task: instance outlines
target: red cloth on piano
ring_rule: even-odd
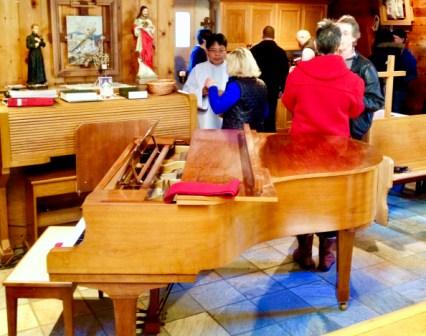
[[[31,97],[27,98],[8,98],[7,101],[7,106],[10,107],[19,107],[38,106],[49,106],[53,105],[55,101],[54,98],[44,97]]]
[[[190,195],[213,196],[224,196],[233,197],[237,195],[239,191],[240,180],[236,179],[232,179],[230,182],[223,184],[208,183],[196,182],[179,182],[172,185],[167,191],[164,197],[164,202],[168,203],[172,203],[174,199],[175,195]]]

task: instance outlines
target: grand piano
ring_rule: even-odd
[[[159,289],[177,282],[193,282],[200,271],[227,265],[245,250],[258,243],[280,237],[315,232],[338,230],[337,249],[337,299],[342,309],[346,307],[349,297],[349,285],[352,253],[355,231],[373,222],[378,206],[386,204],[383,180],[389,167],[387,161],[368,144],[345,138],[313,136],[292,137],[287,134],[256,133],[247,127],[243,130],[195,130],[188,148],[169,138],[155,139],[149,129],[146,136],[129,145],[83,204],[83,214],[86,224],[84,239],[78,246],[53,248],[46,259],[51,281],[68,281],[103,290],[113,299],[116,335],[134,335],[136,328],[136,300],[143,291],[150,290],[151,298],[144,332],[155,333],[159,331],[158,309]],[[238,195],[232,198],[219,196],[177,195],[173,204],[163,203],[163,190],[177,181],[225,184],[235,177],[241,181]]]

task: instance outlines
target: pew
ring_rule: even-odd
[[[414,115],[410,116],[391,117],[380,119],[375,119],[370,130],[369,139],[369,143],[377,149],[383,154],[391,158],[394,162],[395,167],[407,167],[407,170],[400,173],[393,173],[393,184],[402,184],[426,179],[426,115]]]

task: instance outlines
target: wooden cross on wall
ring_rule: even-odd
[[[381,78],[385,78],[385,96],[384,117],[388,119],[391,115],[393,91],[393,87],[394,77],[406,76],[406,71],[394,71],[395,63],[395,55],[389,55],[387,61],[387,67],[386,71],[378,72],[378,76]]]
[[[214,23],[209,17],[205,17],[203,21],[200,22],[200,26],[206,29],[211,29],[212,31],[214,24]]]

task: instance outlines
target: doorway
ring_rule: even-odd
[[[177,0],[174,7],[175,27],[175,78],[179,88],[183,86],[184,77],[178,75],[183,71],[186,73],[188,62],[192,47],[194,46],[194,24],[195,0]]]
[[[175,28],[175,78],[179,88],[183,86],[182,80],[178,76],[180,71],[186,71],[188,66],[189,57],[192,49],[197,43],[195,36],[196,32],[201,28],[201,23],[205,17],[209,17],[209,6],[210,8],[209,0],[176,0],[174,6]]]

